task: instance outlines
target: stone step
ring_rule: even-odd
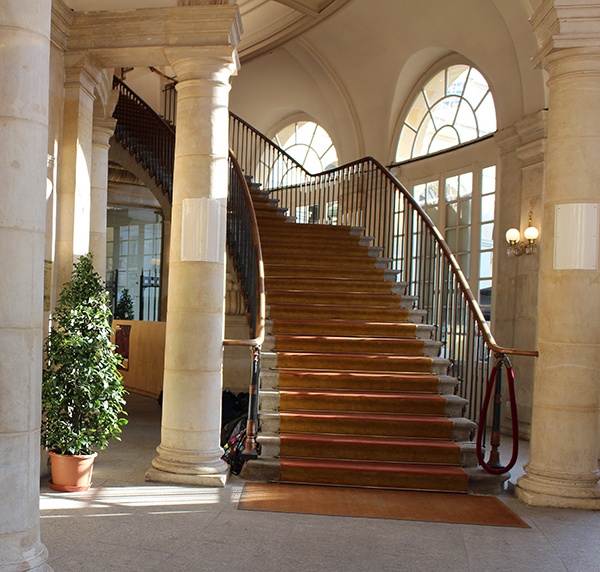
[[[361,337],[354,337],[337,335],[279,334],[266,341],[262,350],[289,351],[329,352],[370,354],[437,357],[442,343],[435,340],[420,340],[415,338]]]
[[[279,434],[287,432],[373,436],[383,435],[391,437],[404,437],[430,439],[446,439],[456,441],[469,441],[476,427],[474,423],[464,418],[452,418],[441,416],[398,415],[386,414],[372,414],[349,412],[340,413],[318,412],[259,412],[259,420],[262,433],[272,433]]]
[[[378,459],[399,462],[431,462],[439,459],[439,451],[442,450],[446,456],[445,461],[454,464],[458,464],[465,468],[472,468],[477,467],[477,459],[474,442],[420,440],[403,438],[376,437],[378,438],[347,435],[323,436],[313,436],[301,434],[291,434],[291,436],[282,436],[284,440],[301,442],[296,446],[301,447],[302,441],[310,441],[318,447],[321,441],[323,449],[327,448],[327,453],[323,452],[321,456],[327,456],[331,458],[364,458],[370,455],[371,460]],[[281,453],[281,445],[282,437],[277,433],[269,433],[263,432],[257,437],[262,449],[260,460],[277,463]],[[298,451],[289,446],[283,453],[293,452],[295,456],[304,456]],[[424,454],[417,452],[416,447],[425,450]]]
[[[328,411],[365,411],[381,413],[393,413],[433,415],[445,415],[451,417],[461,417],[468,402],[459,396],[449,395],[443,396],[438,394],[371,391],[361,391],[321,389],[281,389],[262,390],[260,397],[260,411],[264,413],[275,412],[282,410]]]
[[[379,354],[350,354],[319,352],[297,352],[287,351],[274,352],[266,351],[262,353],[261,366],[265,369],[299,369],[326,371],[353,372],[420,373],[424,374],[445,375],[451,363],[448,359],[422,357],[413,357]]]
[[[411,338],[425,340],[431,340],[433,327],[403,322],[381,322],[361,320],[323,319],[297,319],[268,319],[265,324],[267,337],[278,334],[338,335],[342,333],[346,336],[369,337]],[[272,339],[270,347],[275,347]],[[265,344],[270,343],[265,339]]]

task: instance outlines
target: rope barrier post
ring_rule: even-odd
[[[499,449],[501,441],[501,416],[502,394],[502,371],[503,361],[499,359],[497,374],[495,381],[494,401],[492,425],[492,429],[490,437],[490,443],[491,449],[488,463],[490,467],[498,469],[502,466],[500,462],[500,453]]]
[[[253,345],[252,350],[253,363],[252,366],[252,377],[249,389],[249,401],[248,405],[249,413],[246,434],[243,445],[242,457],[244,460],[257,459],[261,451],[261,445],[257,442],[258,422],[258,409],[260,373],[260,362],[261,350],[259,345]]]

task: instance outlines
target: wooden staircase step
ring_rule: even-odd
[[[390,308],[397,308],[404,307],[412,308],[414,301],[411,297],[397,295],[389,293],[349,292],[342,292],[287,290],[274,290],[272,289],[267,291],[267,304],[284,303],[300,305],[312,304],[341,305],[372,306]]]
[[[453,433],[453,422],[445,416],[421,415],[409,415],[382,413],[348,412],[325,412],[281,411],[279,415],[280,433],[285,433],[348,434],[366,436],[380,436],[413,437],[423,439],[444,439],[451,440]]]
[[[282,234],[280,228],[269,229],[264,227],[260,233],[261,243],[262,246],[270,246],[275,244],[290,245],[302,244],[314,248],[319,248],[326,251],[330,245],[356,245],[369,246],[373,241],[373,237],[365,237],[343,233],[328,233],[330,236],[325,237],[324,233],[314,233],[310,232],[310,228],[303,232],[293,232]]]
[[[433,359],[426,357],[413,357],[390,355],[368,354],[346,354],[338,353],[278,351],[277,356],[278,369],[298,369],[305,368],[311,370],[344,371],[372,371],[402,373],[432,373]]]
[[[440,491],[467,492],[468,475],[461,467],[422,465],[407,465],[400,463],[378,463],[362,461],[306,459],[282,458],[281,463],[281,482],[340,485],[385,488]]]
[[[377,268],[377,264],[379,259],[365,255],[361,256],[340,255],[338,256],[325,253],[321,254],[310,251],[303,253],[291,254],[287,252],[273,251],[264,254],[265,266],[269,266],[272,264],[280,264],[322,267],[323,266],[334,268],[340,267],[344,268],[348,267],[363,268]]]
[[[428,393],[438,393],[440,377],[429,374],[400,374],[378,373],[335,372],[296,370],[285,370],[279,372],[278,384],[280,388],[342,389],[351,390],[392,391]]]
[[[462,448],[454,441],[381,437],[345,435],[316,435],[293,433],[286,433],[279,436],[279,454],[283,457],[385,461],[408,463],[460,465]]]
[[[346,354],[354,353],[367,354],[383,354],[409,356],[425,356],[425,341],[416,339],[355,337],[339,336],[305,335],[282,334],[275,336],[275,351],[292,351],[323,352],[327,353],[340,352]]]
[[[286,223],[285,236],[295,236],[300,237],[309,235],[313,237],[318,236],[323,236],[325,240],[334,236],[355,236],[359,237],[364,235],[364,227],[344,225],[329,225],[305,223]],[[275,229],[269,226],[273,221],[269,220],[259,227],[259,231],[261,235],[270,232],[276,232],[282,230],[278,224]]]
[[[347,336],[396,338],[417,338],[417,324],[409,323],[385,322],[375,322],[355,320],[325,319],[320,320],[284,319],[272,319],[272,331],[275,335],[290,334],[335,335],[343,333]]]
[[[329,242],[325,245],[317,246],[312,243],[303,241],[289,242],[290,241],[262,242],[263,257],[268,259],[271,253],[284,254],[291,256],[308,252],[313,252],[318,253],[322,252],[328,255],[336,254],[348,256],[348,255],[359,256],[370,256],[374,257],[382,253],[382,249],[366,245],[362,245],[358,243],[349,243],[343,242],[341,243]]]
[[[334,319],[350,319],[365,320],[381,322],[408,322],[411,313],[411,309],[399,307],[394,308],[390,307],[364,306],[351,306],[324,304],[309,304],[275,303],[269,300],[269,314],[272,319],[277,318]]]
[[[321,292],[330,291],[354,293],[360,292],[365,293],[380,293],[391,294],[395,293],[396,284],[380,280],[364,280],[322,277],[298,277],[292,280],[286,277],[274,277],[270,276],[265,278],[265,285],[268,292],[272,290],[286,290],[292,288],[295,292],[296,290],[319,291]]]
[[[279,411],[323,411],[332,412],[336,411],[410,414],[421,415],[436,415],[440,416],[446,414],[446,399],[440,395],[407,393],[334,390],[287,389],[279,389]]]
[[[290,264],[277,264],[265,262],[265,275],[272,278],[285,277],[294,279],[298,277],[313,278],[327,278],[346,279],[369,280],[386,280],[391,282],[395,282],[398,271],[373,267],[366,268],[321,266],[312,265],[310,266]]]

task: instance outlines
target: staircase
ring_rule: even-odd
[[[389,263],[358,227],[296,224],[255,184],[252,193],[262,244],[269,318],[263,351],[260,399],[261,457],[246,464],[244,478],[285,482],[443,491],[467,492],[469,476],[464,467],[475,467],[477,462],[470,438],[476,424],[461,417],[467,401],[454,395],[456,380],[446,375],[450,362],[438,357],[441,344],[432,339],[432,327],[422,323],[423,313],[415,309],[416,299],[404,295],[405,285],[396,281],[396,272],[387,268]]]

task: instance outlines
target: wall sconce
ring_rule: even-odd
[[[508,229],[505,236],[509,246],[507,252],[508,256],[520,256],[523,254],[532,254],[536,252],[536,247],[535,242],[539,235],[538,229],[532,225],[532,212],[529,212],[528,226],[523,233],[527,243],[519,242],[521,237],[519,230],[515,228]]]

